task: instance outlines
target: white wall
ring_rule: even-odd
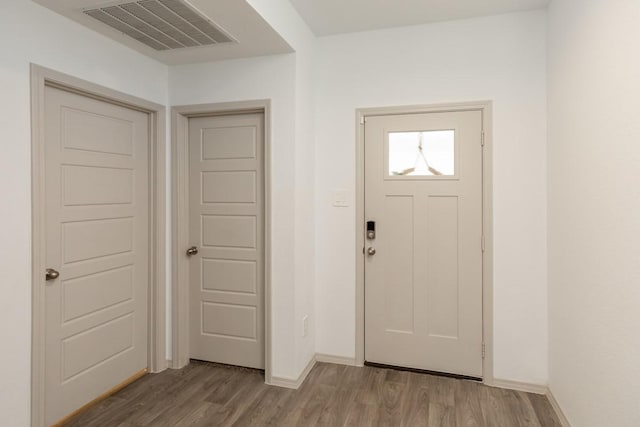
[[[294,222],[294,245],[293,262],[294,304],[295,308],[292,319],[293,340],[295,347],[295,365],[290,368],[295,379],[315,354],[315,303],[314,298],[315,284],[315,213],[314,209],[315,191],[315,162],[312,89],[313,81],[313,62],[315,37],[288,0],[249,0],[249,2],[262,16],[295,50],[295,76],[293,81],[295,97],[295,116],[289,118],[295,127],[294,158],[295,169]],[[307,318],[307,331],[303,330],[303,318]],[[283,348],[283,354],[291,350]]]
[[[303,370],[315,354],[315,230],[315,146],[313,116],[313,43],[309,38],[304,46],[297,48],[296,57],[296,187],[295,257],[296,307],[296,315],[297,367],[299,373]],[[307,325],[305,332],[303,325],[305,317]]]
[[[313,46],[313,35],[287,0],[250,0],[251,4],[294,49],[297,53],[241,60],[171,67],[170,73],[171,105],[265,99],[272,99],[272,119],[271,138],[272,144],[271,167],[272,203],[271,213],[272,225],[272,269],[271,274],[272,296],[272,376],[295,380],[315,353],[314,308],[315,251],[314,236],[314,167],[312,99],[311,94]],[[308,329],[305,336],[302,325],[304,316],[308,318]]]
[[[330,207],[332,189],[349,188],[353,200],[355,181],[355,145],[354,109],[360,107],[466,101],[490,99],[495,100],[494,183],[495,249],[495,375],[500,378],[542,383],[546,382],[546,257],[544,13],[537,12],[325,38],[316,42],[286,1],[251,0],[254,5],[297,51],[293,54],[168,68],[28,1],[0,0],[0,29],[14,37],[0,39],[0,77],[3,100],[0,117],[5,152],[0,158],[3,225],[0,229],[0,295],[0,338],[5,349],[0,366],[0,425],[29,425],[30,369],[30,117],[29,62],[33,62],[158,103],[175,105],[271,98],[273,105],[272,139],[273,339],[274,376],[295,378],[315,351],[347,357],[354,356],[355,208],[337,209]],[[309,334],[302,338],[302,319],[309,315]]]
[[[315,354],[315,214],[314,206],[315,194],[315,162],[313,112],[313,62],[315,47],[315,36],[288,0],[248,0],[263,17],[295,50],[295,104],[296,108],[295,125],[295,168],[295,256],[294,260],[295,302],[294,330],[296,346],[296,372],[301,372]],[[307,332],[303,331],[303,320],[307,318]]]
[[[295,334],[295,272],[293,260],[295,256],[295,230],[292,226],[295,222],[295,84],[295,53],[249,59],[178,66],[170,68],[170,101],[172,105],[225,102],[260,99],[271,99],[272,105],[271,141],[271,183],[272,187],[271,232],[272,244],[271,248],[272,264],[271,274],[272,294],[272,348],[273,376],[295,378],[297,374]]]
[[[2,345],[2,358],[0,364],[0,426],[28,426],[30,418],[31,262],[30,250],[31,208],[30,157],[30,62],[47,67],[162,104],[167,102],[167,67],[142,56],[29,1],[0,0],[0,26],[3,36],[0,40],[0,80],[1,84],[0,127],[3,154],[0,158],[0,193],[2,197],[0,235],[0,269],[2,276],[0,283],[0,341]]]
[[[319,39],[316,63],[316,237],[316,327],[318,352],[347,357],[355,356],[355,117],[355,108],[490,100],[494,100],[494,273],[494,360],[496,378],[543,384],[547,381],[546,188],[545,11],[525,13],[329,37]],[[351,199],[350,208],[331,207],[331,191],[341,188],[349,190]]]
[[[549,8],[549,54],[548,58],[549,122],[549,226],[550,388],[573,427],[606,426],[628,427],[640,425],[640,245],[640,8],[638,0],[553,0]]]

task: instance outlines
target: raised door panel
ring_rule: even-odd
[[[134,178],[132,170],[106,167],[93,167],[69,165],[62,168],[63,202],[65,206],[132,204],[134,190],[133,186]]]
[[[62,289],[62,318],[65,323],[81,317],[86,316],[124,302],[131,301],[133,297],[133,270],[132,265],[113,269],[71,279],[61,281]]]
[[[219,126],[207,128],[201,128],[201,151],[203,160],[242,159],[255,159],[257,154],[257,147],[259,135],[257,134],[258,130],[256,126],[235,126],[229,127],[223,126]]]
[[[202,172],[202,203],[247,203],[252,204],[256,203],[257,189],[257,179],[255,171],[248,171],[230,172]]]

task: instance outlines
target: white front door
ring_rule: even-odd
[[[482,118],[480,110],[367,117],[365,125],[365,212],[368,228],[376,233],[365,238],[365,360],[369,362],[478,377],[482,376]]]
[[[46,282],[45,299],[45,408],[47,425],[53,424],[92,400],[147,368],[147,330],[149,225],[148,166],[149,119],[147,114],[91,98],[53,88],[47,86],[45,94],[45,114],[46,266],[54,270]]]
[[[190,254],[190,358],[263,369],[264,363],[264,118],[262,113],[195,118],[189,119],[190,197],[190,240],[198,252]]]

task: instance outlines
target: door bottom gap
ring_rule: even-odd
[[[377,368],[411,372],[414,373],[430,375],[452,378],[457,379],[474,381],[478,382],[482,382],[484,380],[482,378],[458,374],[427,370],[420,369],[414,368],[383,364],[372,362],[365,361],[364,364],[366,366]]]

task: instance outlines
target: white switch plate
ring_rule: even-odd
[[[349,206],[348,199],[348,191],[343,189],[336,189],[338,190],[334,190],[332,199],[334,199],[332,203],[334,207],[347,207]]]

